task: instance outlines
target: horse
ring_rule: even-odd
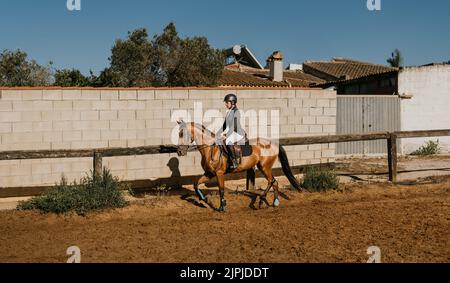
[[[247,146],[251,146],[252,152],[250,156],[242,157],[242,162],[235,169],[228,172],[228,163],[227,156],[223,154],[221,149],[217,142],[215,134],[202,125],[192,122],[185,123],[183,120],[177,121],[179,128],[179,138],[177,150],[178,156],[186,156],[190,146],[192,146],[194,142],[201,155],[201,165],[205,173],[194,182],[194,189],[201,202],[203,201],[216,211],[223,212],[226,210],[225,189],[225,174],[230,173],[236,173],[251,170],[256,166],[267,180],[268,184],[265,190],[260,195],[259,209],[265,203],[270,206],[266,199],[267,194],[273,186],[274,192],[274,196],[273,207],[279,207],[279,188],[277,180],[273,177],[272,168],[277,158],[277,156],[282,166],[282,170],[284,174],[288,179],[290,183],[296,190],[301,191],[301,187],[291,170],[285,149],[281,145],[277,145],[266,139],[258,138],[255,140],[250,140]],[[214,177],[217,177],[220,197],[220,207],[216,208],[210,203],[207,196],[199,189],[199,185],[207,182]],[[256,196],[250,205],[251,208],[256,209],[254,205]]]

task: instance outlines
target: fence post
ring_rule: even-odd
[[[93,165],[94,176],[101,176],[102,172],[102,154],[99,152],[94,152]]]
[[[389,171],[389,179],[392,183],[396,183],[397,181],[397,135],[393,133],[392,132],[387,140],[388,163]]]

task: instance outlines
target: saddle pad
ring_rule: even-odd
[[[253,146],[245,144],[247,145],[240,145],[242,154],[242,157],[246,157],[252,155],[252,147]]]

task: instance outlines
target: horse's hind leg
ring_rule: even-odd
[[[265,203],[269,206],[270,206],[267,201],[266,197],[268,192],[269,192],[272,187],[274,188],[274,199],[273,206],[277,208],[279,204],[279,200],[278,183],[277,181],[273,176],[271,165],[270,167],[264,167],[263,165],[259,164],[258,163],[258,168],[263,174],[268,181],[268,184],[266,189],[260,197],[260,209],[263,203]]]

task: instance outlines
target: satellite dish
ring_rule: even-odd
[[[233,53],[236,55],[240,55],[241,53],[242,48],[241,47],[240,45],[236,45],[234,46],[233,47]]]

